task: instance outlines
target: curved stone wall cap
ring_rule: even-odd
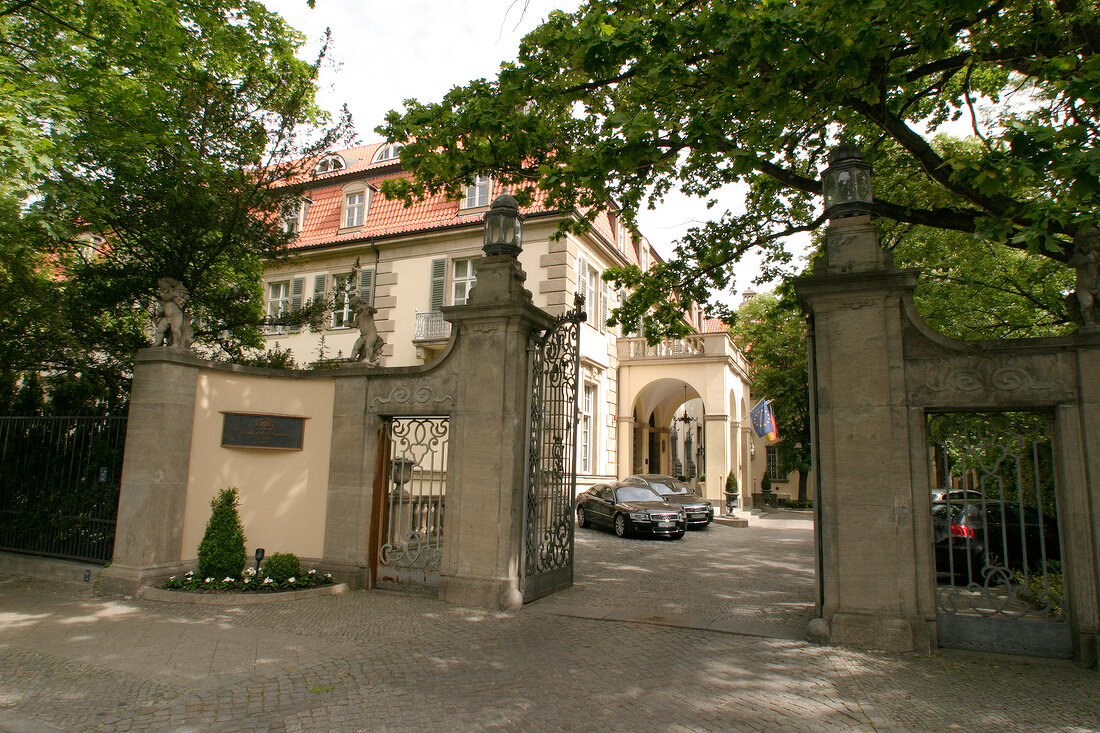
[[[912,331],[906,334],[906,359],[947,354],[978,355],[1008,354],[1017,355],[1077,350],[1083,348],[1100,348],[1100,333],[1083,333],[1079,330],[1065,335],[1040,337],[1024,337],[1008,339],[992,339],[965,341],[940,333],[927,323],[919,312],[911,295],[905,295],[902,300],[903,314]]]
[[[854,144],[844,141],[830,151],[828,158],[830,167],[842,161],[852,159],[863,160],[860,149]]]

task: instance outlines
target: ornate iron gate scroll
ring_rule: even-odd
[[[524,520],[525,552],[523,594],[526,603],[572,584],[574,539],[573,506],[575,502],[577,409],[579,373],[580,326],[586,319],[582,299],[578,297],[575,308],[561,316],[542,336],[534,338],[530,351],[530,408],[528,416],[526,501]]]
[[[447,484],[447,468],[449,417],[394,417],[389,419],[385,432],[388,447],[387,490],[383,500],[381,536],[378,559],[377,580],[379,587],[399,587],[404,590],[417,589],[431,593],[438,588],[444,536],[444,513]]]
[[[1002,412],[998,413],[930,413],[927,421],[933,459],[933,526],[937,584],[937,625],[940,646],[1041,656],[1072,657],[1072,641],[1064,607],[1063,581],[1050,416],[1035,413]]]

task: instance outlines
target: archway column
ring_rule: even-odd
[[[617,467],[618,479],[633,474],[634,456],[634,432],[637,428],[636,421],[632,415],[619,415],[617,419]]]
[[[708,414],[703,417],[706,446],[704,472],[706,477],[705,488],[705,498],[717,504],[723,501],[723,497],[725,478],[731,470],[731,458],[729,448],[731,444],[729,414]]]

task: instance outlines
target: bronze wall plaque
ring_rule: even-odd
[[[263,414],[223,412],[224,419],[221,447],[242,447],[287,450],[303,450],[305,417]]]

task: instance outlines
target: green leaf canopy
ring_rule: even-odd
[[[403,112],[391,112],[379,132],[406,145],[401,156],[416,178],[390,185],[387,192],[413,199],[441,189],[454,193],[471,175],[491,173],[514,183],[539,186],[560,209],[591,212],[614,198],[630,213],[642,205],[656,205],[671,188],[706,197],[732,181],[752,186],[745,211],[716,209],[714,218],[684,236],[673,260],[648,273],[649,283],[620,316],[626,324],[665,297],[681,307],[730,286],[731,264],[752,247],[766,250],[764,277],[791,271],[783,236],[821,226],[819,177],[829,149],[841,139],[856,142],[884,180],[876,190],[874,215],[904,225],[959,232],[1066,263],[1073,254],[1074,240],[1099,220],[1100,156],[1097,151],[1100,78],[1100,6],[1091,0],[918,0],[902,3],[815,0],[593,0],[574,13],[556,13],[523,41],[517,63],[504,65],[496,80],[476,80],[431,104],[408,100]],[[933,137],[948,122],[962,123],[974,133],[976,144],[954,145]],[[640,272],[620,272],[620,281],[639,286]],[[669,336],[683,330],[673,318],[664,318]]]

